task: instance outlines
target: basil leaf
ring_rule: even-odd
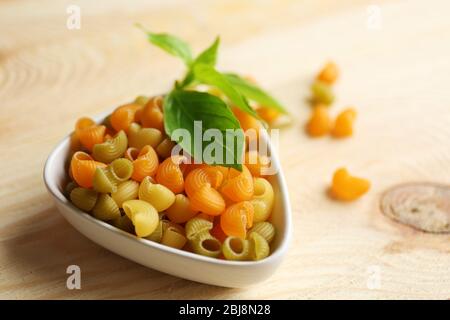
[[[248,103],[244,97],[233,87],[227,78],[213,67],[205,64],[200,63],[193,66],[193,71],[195,79],[203,83],[216,87],[222,91],[234,105],[242,110],[247,113],[257,118],[258,117],[254,109],[250,107]]]
[[[188,67],[191,64],[193,60],[190,46],[185,42],[179,38],[165,33],[155,33],[149,32],[145,30],[139,25],[138,26],[146,32],[149,41],[156,46],[160,47],[162,49],[172,55],[181,58]]]
[[[212,66],[215,66],[217,59],[217,53],[220,42],[220,38],[218,37],[217,37],[212,45],[199,54],[199,56],[195,59],[194,64],[199,63],[201,63]]]
[[[265,107],[272,108],[282,113],[287,114],[286,109],[274,98],[262,89],[250,82],[235,74],[229,73],[223,74],[227,79],[233,86],[238,91],[248,99],[252,100]]]
[[[216,164],[231,167],[241,171],[242,169],[242,160],[244,144],[244,134],[240,126],[238,121],[229,108],[222,100],[208,93],[175,89],[165,98],[164,107],[164,124],[166,133],[197,161],[201,161],[210,164]],[[215,138],[212,142],[202,140],[206,131],[213,132],[209,129],[215,130],[221,134],[219,138]],[[221,153],[222,157],[218,156],[216,152],[213,154],[219,158],[210,157],[204,158],[206,148],[214,149]],[[184,129],[189,134],[186,138],[182,137],[182,132],[176,129]],[[197,139],[196,132],[201,134],[201,144]],[[233,144],[226,143],[231,141],[231,137]]]

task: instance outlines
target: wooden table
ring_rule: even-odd
[[[450,298],[450,236],[425,234],[393,222],[379,212],[379,196],[385,189],[397,183],[412,181],[450,182],[450,35],[449,2],[445,0],[371,1],[256,1],[131,1],[125,5],[123,1],[10,1],[0,3],[0,204],[0,298],[158,298],[167,299],[190,298],[312,299],[321,298]],[[151,270],[124,259],[96,245],[81,235],[59,215],[46,192],[42,179],[44,161],[55,144],[72,129],[75,119],[85,115],[91,116],[142,94],[157,94],[167,89],[183,70],[181,63],[149,45],[141,32],[132,26],[139,21],[153,30],[172,32],[188,40],[197,51],[208,45],[218,33],[222,38],[220,68],[252,75],[287,105],[294,118],[294,125],[281,132],[280,155],[286,174],[292,202],[295,233],[291,248],[279,271],[265,283],[245,289],[227,289],[194,283]],[[327,59],[334,59],[343,73],[335,89],[337,100],[331,110],[333,114],[350,104],[358,110],[355,136],[347,140],[311,139],[304,134],[303,125],[310,113],[305,101],[312,77]],[[343,204],[330,200],[325,193],[334,169],[346,165],[349,170],[372,181],[372,190],[359,201]],[[82,290],[68,290],[66,268],[72,264],[80,265],[82,274]],[[67,8],[71,3],[81,7],[81,30],[66,29]],[[373,2],[379,7],[367,7]]]

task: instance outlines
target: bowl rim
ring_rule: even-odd
[[[174,248],[146,239],[137,237],[105,222],[97,219],[76,207],[72,204],[58,187],[56,182],[51,179],[51,171],[59,153],[66,143],[70,143],[70,138],[73,132],[71,132],[58,142],[56,146],[53,148],[45,162],[43,173],[43,178],[45,186],[54,199],[64,206],[69,208],[72,212],[78,214],[87,222],[92,223],[105,228],[114,233],[129,240],[134,241],[142,245],[166,252],[189,259],[210,263],[223,266],[231,266],[248,267],[272,263],[282,258],[287,250],[290,244],[292,236],[292,215],[289,196],[283,171],[279,162],[278,155],[273,156],[272,159],[277,170],[276,178],[284,209],[284,233],[276,250],[267,257],[261,260],[255,261],[236,261],[220,259],[204,256],[191,252]],[[96,122],[98,123],[107,117],[112,111],[105,111],[91,118]],[[268,137],[267,131],[263,129],[263,135],[268,143],[268,150],[272,153],[273,147]]]

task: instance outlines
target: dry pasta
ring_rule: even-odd
[[[91,211],[94,207],[97,201],[98,193],[93,190],[84,188],[76,187],[70,192],[70,198],[73,204],[80,209],[87,212]]]
[[[198,234],[194,239],[190,240],[192,249],[197,253],[201,255],[212,257],[218,257],[221,253],[221,248],[222,246],[219,240],[211,236],[209,232],[203,232]]]
[[[134,231],[134,229],[132,221],[125,215],[121,215],[121,216],[111,220],[111,224],[120,229],[129,233],[135,232]]]
[[[222,245],[222,252],[224,256],[227,260],[247,260],[249,253],[249,241],[238,237],[233,237],[231,236],[226,238]]]
[[[110,140],[103,142],[104,143],[94,145],[93,150],[93,155],[94,159],[104,163],[109,163],[116,159],[121,157],[123,155],[127,148],[128,143],[128,139],[126,133],[122,130],[117,133],[117,135]]]
[[[177,194],[172,205],[166,209],[166,214],[168,218],[172,221],[176,223],[184,223],[195,216],[197,212],[191,208],[190,201],[188,197],[183,194]]]
[[[141,149],[138,155],[136,160],[133,161],[133,170],[132,179],[139,182],[143,180],[147,176],[154,176],[158,168],[159,162],[157,154],[151,146],[148,145]]]
[[[147,239],[156,242],[160,243],[162,239],[163,233],[163,222],[161,221],[159,221],[157,226],[155,230],[149,235],[145,237]]]
[[[273,239],[275,236],[275,230],[274,226],[270,223],[266,221],[261,221],[263,222],[259,222],[255,223],[253,227],[249,230],[249,235],[253,232],[255,232],[262,236],[268,243],[271,243]]]
[[[253,232],[249,235],[250,249],[249,255],[252,260],[260,260],[268,256],[270,252],[270,248],[269,245],[265,239],[259,233]]]
[[[247,229],[252,227],[253,223],[253,219],[254,211],[253,207],[251,203],[247,201],[243,201],[233,205],[229,206],[225,211],[220,217],[220,224],[223,231],[229,236],[233,236],[238,237],[242,239],[246,238]]]
[[[168,226],[170,227],[167,227],[163,234],[161,241],[162,244],[169,246],[174,248],[181,249],[183,248],[187,241],[187,239],[183,234],[178,231],[180,230],[172,226]]]
[[[117,183],[114,178],[113,178],[109,169],[105,168],[97,168],[94,174],[93,181],[93,188],[97,191],[103,193],[111,193],[116,191],[117,189]]]
[[[193,240],[195,238],[200,234],[204,232],[209,232],[213,227],[213,226],[212,222],[199,218],[191,218],[186,224],[185,229],[186,235],[189,240]]]
[[[122,130],[127,131],[134,120],[136,111],[142,107],[138,104],[132,103],[122,106],[118,107],[111,115],[110,120],[111,125],[117,132]]]
[[[85,188],[92,188],[93,178],[94,174],[97,168],[102,168],[107,166],[103,163],[94,161],[90,155],[84,152],[79,151],[74,153],[72,157],[70,167],[73,178],[78,185]]]
[[[136,181],[130,180],[123,182],[117,186],[117,190],[115,192],[111,193],[111,195],[113,199],[120,208],[122,208],[123,203],[128,200],[138,199],[138,195],[139,185]]]
[[[156,151],[159,156],[164,159],[170,157],[171,155],[172,150],[176,144],[168,138],[165,138],[160,142],[156,148]]]
[[[264,178],[254,178],[255,191],[254,195],[250,201],[253,205],[254,209],[254,221],[259,222],[264,221],[268,219],[272,211],[274,200],[274,193],[272,185]]]
[[[184,188],[184,179],[183,174],[180,168],[180,164],[186,159],[182,156],[173,156],[168,158],[161,163],[157,170],[156,175],[156,180],[158,183],[163,185],[170,189],[173,192],[177,194],[183,192]]]
[[[155,209],[159,212],[163,211],[169,208],[175,201],[175,194],[170,190],[166,187],[160,184],[155,184],[150,181],[150,177],[145,177],[142,181],[139,187],[139,199],[149,202]]]
[[[229,199],[236,202],[243,201],[251,199],[254,193],[253,177],[250,172],[244,164],[242,167],[243,171],[240,172],[235,169],[230,169],[229,172],[227,181],[224,184],[221,189],[222,194],[223,194]]]
[[[144,201],[140,200],[126,200],[122,205],[125,212],[132,222],[135,228],[136,235],[139,237],[145,237],[151,235],[156,229],[158,225],[159,221],[159,216],[155,208],[148,203]]]
[[[132,123],[128,130],[129,146],[134,148],[141,149],[145,146],[149,145],[155,148],[162,142],[163,136],[160,130],[153,128],[142,128],[138,123]]]
[[[112,197],[106,194],[100,194],[96,203],[92,211],[94,217],[100,220],[106,221],[113,220],[121,216],[119,208],[116,203],[112,198]]]

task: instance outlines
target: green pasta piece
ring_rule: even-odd
[[[249,230],[249,234],[253,232],[255,232],[262,236],[269,244],[273,239],[275,235],[275,230],[274,226],[270,223],[266,221],[263,222],[259,222],[255,223],[253,227]]]
[[[77,187],[72,190],[70,194],[70,198],[73,204],[78,208],[86,212],[88,212],[92,210],[96,204],[98,196],[97,192],[93,190],[79,187]]]
[[[124,201],[136,199],[138,197],[139,183],[133,180],[128,180],[119,184],[116,191],[110,194],[112,198],[120,208],[121,208]]]
[[[270,248],[269,245],[265,239],[259,234],[255,232],[253,232],[249,235],[250,251],[249,255],[252,260],[260,260],[268,256],[270,252]]]
[[[110,172],[112,177],[115,181],[120,182],[127,181],[131,176],[133,172],[133,165],[131,161],[127,159],[123,158],[119,158],[113,161],[112,161],[108,168]]]
[[[334,99],[334,95],[331,88],[328,84],[325,83],[320,81],[317,81],[312,84],[311,89],[313,97],[312,98],[314,102],[318,102],[322,103],[326,105],[330,105],[333,103]]]
[[[133,147],[141,150],[144,146],[149,145],[153,147],[151,148],[155,148],[160,144],[163,139],[162,132],[155,128],[142,128],[138,123],[131,123],[128,133],[128,137],[129,141],[128,140],[129,147]]]
[[[132,221],[125,215],[121,215],[120,217],[116,218],[111,221],[112,225],[113,225],[118,228],[129,233],[134,234],[134,227]]]
[[[145,96],[141,96],[143,95],[136,97],[136,100],[135,98],[134,103],[138,104],[142,106],[146,105],[150,99],[149,97]]]
[[[112,198],[112,197],[106,194],[100,194],[98,198],[97,202],[92,210],[93,216],[100,220],[106,221],[113,220],[120,217],[121,215],[119,208],[116,203]]]
[[[65,195],[70,197],[70,195],[71,191],[77,187],[79,186],[73,181],[70,181],[66,186],[64,190]]]
[[[203,231],[196,236],[191,242],[192,249],[198,254],[205,256],[213,257],[217,257],[220,255],[222,246],[219,240],[214,237],[207,231]]]
[[[188,240],[194,240],[199,234],[212,229],[213,227],[213,223],[204,219],[198,218],[192,218],[187,222],[185,226],[186,236]]]
[[[155,242],[156,242],[160,243],[162,239],[163,233],[163,225],[162,221],[160,221],[157,227],[149,236],[148,236],[144,238]]]
[[[104,143],[94,145],[92,154],[95,160],[105,163],[109,163],[118,158],[122,156],[126,150],[128,143],[127,136],[123,130],[120,130],[113,139],[103,142]]]
[[[227,260],[235,260],[239,261],[248,259],[250,245],[248,240],[244,240],[238,237],[231,237],[231,236],[226,238],[222,246],[222,252],[224,256]]]
[[[116,192],[117,188],[117,186],[108,168],[97,168],[94,174],[93,179],[93,188],[97,191],[103,193],[109,193]]]

